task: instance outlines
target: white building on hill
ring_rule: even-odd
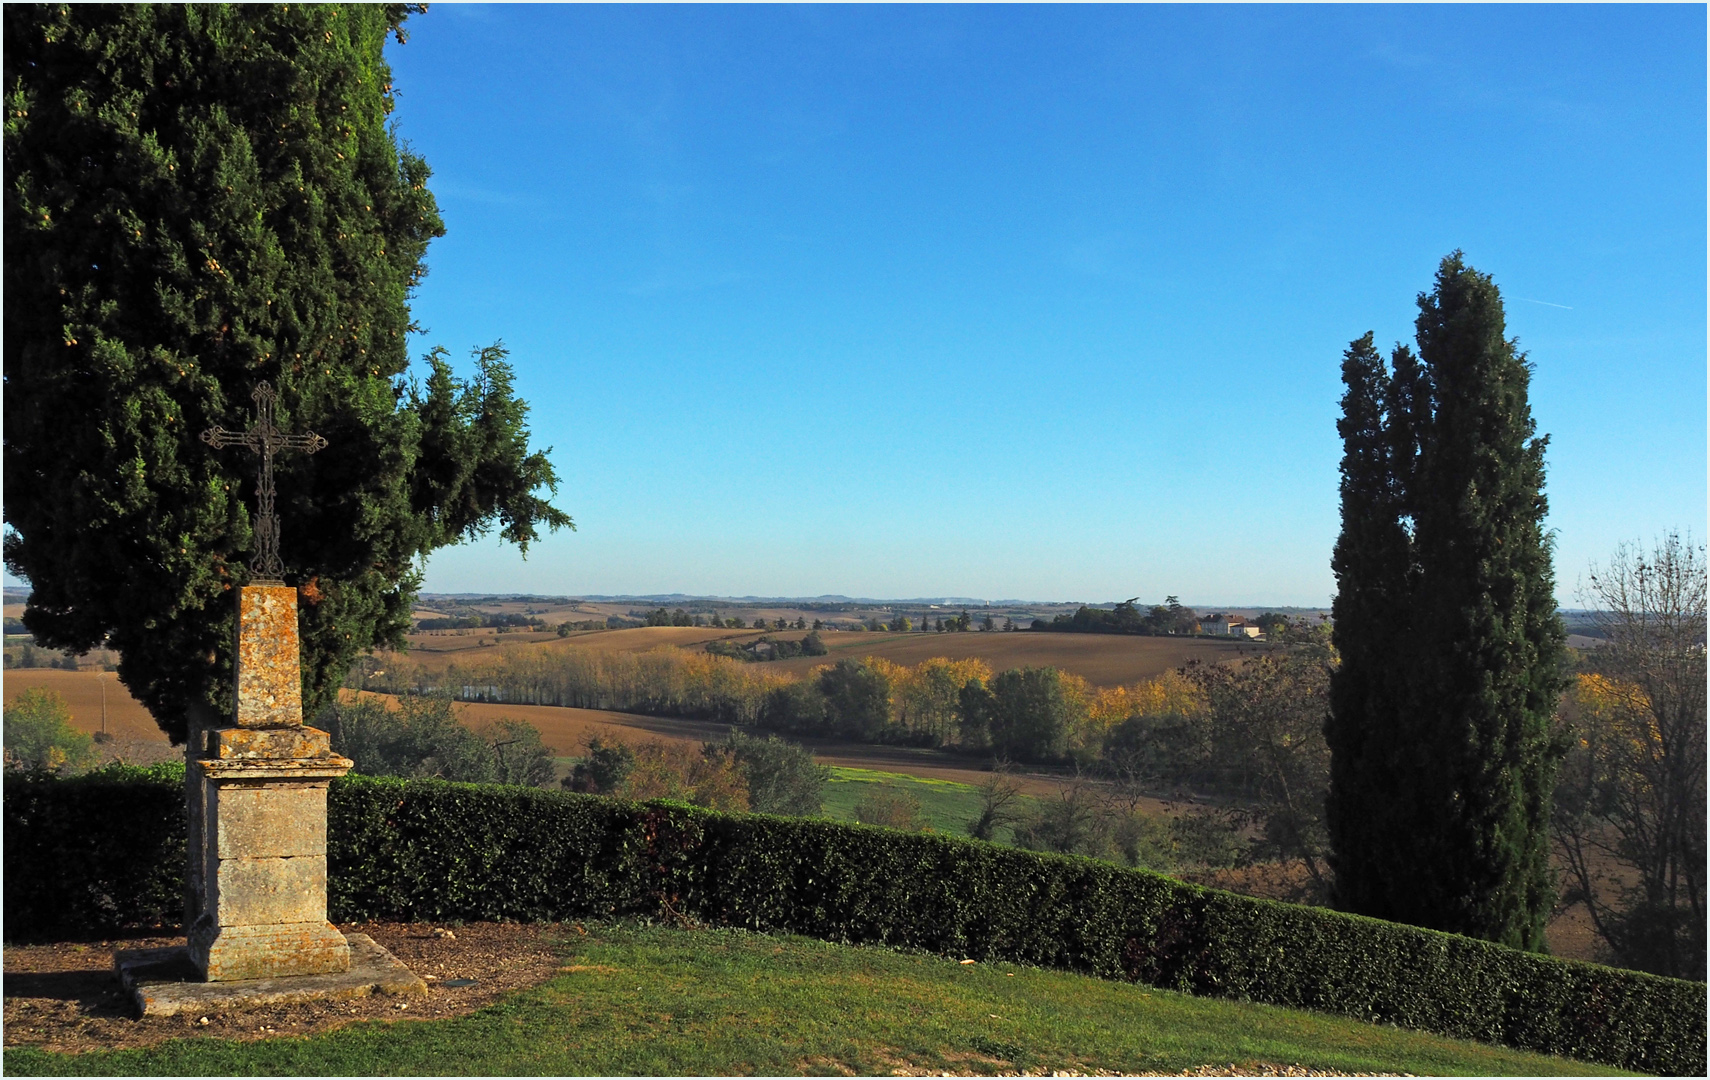
[[[1258,626],[1243,617],[1235,615],[1214,614],[1202,618],[1200,622],[1202,630],[1205,634],[1239,636],[1256,639],[1262,637],[1262,632]]]

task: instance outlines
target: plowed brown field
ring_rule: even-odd
[[[611,711],[563,707],[458,702],[452,706],[467,727],[477,730],[498,719],[511,718],[526,720],[541,732],[543,742],[559,756],[573,757],[583,755],[587,739],[593,736],[604,738],[618,737],[630,742],[650,737],[663,741],[704,742],[723,738],[730,726],[714,722],[650,717]],[[365,692],[342,691],[347,700],[354,696],[384,700],[395,708],[394,696]]]
[[[561,639],[554,633],[539,633],[498,635],[491,631],[471,631],[466,634],[426,633],[410,635],[408,658],[432,669],[440,669],[452,663],[467,663],[478,655],[490,655],[493,651],[529,648],[553,651],[568,649],[591,648],[614,652],[641,652],[667,645],[697,648],[712,640],[760,637],[762,631],[682,627],[635,627],[615,630],[577,631]]]
[[[4,676],[4,699],[8,704],[22,691],[33,686],[57,691],[70,706],[73,727],[93,734],[101,729],[102,705],[101,679],[105,681],[107,731],[117,738],[165,742],[166,738],[146,709],[134,699],[114,674],[91,671],[67,671],[55,669],[8,669]]]

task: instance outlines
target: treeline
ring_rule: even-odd
[[[661,607],[645,614],[631,612],[642,619],[638,625],[786,631],[792,629],[798,630],[860,632],[965,632],[976,629],[986,631],[1019,629],[1008,616],[1001,627],[989,612],[977,621],[965,610],[956,615],[935,617],[924,613],[918,622],[906,614],[896,613],[884,619],[874,614],[864,621],[832,622],[816,618],[810,623],[800,614],[793,622],[781,616],[768,620],[760,616],[747,623],[740,617],[723,617],[716,611],[704,615],[681,608],[670,610]]]
[[[1072,615],[1060,614],[1049,622],[1035,619],[1030,629],[1061,632],[1154,635],[1190,635],[1199,631],[1198,617],[1193,609],[1182,606],[1176,597],[1170,595],[1163,604],[1154,606],[1143,614],[1137,607],[1138,597],[1118,603],[1112,610],[1082,606]]]
[[[742,642],[721,640],[708,642],[704,649],[707,653],[747,662],[758,662],[789,659],[805,656],[826,656],[828,650],[817,631],[811,631],[800,639],[777,639],[764,635],[758,639]]]
[[[534,616],[511,613],[492,614],[477,613],[465,616],[425,619],[417,621],[416,630],[479,629],[483,628],[512,629],[545,629],[544,621]]]
[[[651,740],[636,743],[595,737],[588,741],[586,754],[561,783],[566,790],[634,800],[671,799],[722,811],[746,811],[797,816],[816,816],[821,813],[824,786],[831,776],[830,768],[816,763],[807,748],[769,736],[758,738],[733,730],[722,740],[696,748],[689,744]]]
[[[716,720],[796,736],[944,748],[988,759],[1071,767],[1137,791],[1219,796],[1230,824],[1240,824],[1268,856],[1302,860],[1315,880],[1323,876],[1322,802],[1329,764],[1322,729],[1329,672],[1336,661],[1324,628],[1298,623],[1281,636],[1283,646],[1234,666],[1196,664],[1130,686],[1100,689],[1071,673],[1046,666],[994,672],[981,660],[930,659],[908,668],[877,657],[840,660],[798,680],[771,673],[766,666],[717,655],[668,649],[639,653],[510,651],[431,674],[400,659],[364,687],[405,693],[424,692],[501,703],[565,706]]]
[[[80,669],[78,657],[72,653],[38,647],[32,642],[27,642],[15,649],[7,649],[4,654],[4,667],[9,668],[31,669],[36,668],[49,668],[73,671]]]
[[[667,648],[646,652],[609,652],[590,648],[547,652],[539,650],[504,650],[467,665],[455,664],[434,672],[401,656],[393,658],[380,676],[353,670],[353,688],[401,694],[439,694],[463,700],[613,710],[660,716],[701,718],[736,724],[753,724],[768,691],[786,680],[764,668],[728,658]]]
[[[1035,619],[1029,628],[1035,631],[1172,636],[1186,636],[1202,633],[1201,616],[1193,609],[1182,605],[1176,596],[1169,596],[1160,604],[1143,611],[1138,606],[1138,597],[1117,604],[1110,610],[1082,605],[1074,614],[1061,614],[1048,621]],[[1289,617],[1273,612],[1264,612],[1251,621],[1268,637],[1286,630],[1291,624]]]
[[[789,629],[806,630],[810,628],[804,616],[798,616],[793,623],[780,616],[769,621],[761,616],[748,623],[739,617],[721,617],[716,610],[705,615],[690,612],[682,608],[669,611],[662,607],[644,615],[641,626],[703,627],[738,630],[747,629],[784,631]],[[825,627],[823,620],[815,619],[810,629],[817,631]]]

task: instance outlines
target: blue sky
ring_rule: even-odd
[[[493,541],[437,552],[426,570],[428,591],[913,596],[1102,600],[1175,594],[1192,604],[1326,604],[1333,591],[1340,352],[1369,328],[1383,345],[1411,338],[1415,296],[1455,247],[1503,288],[1511,330],[1534,360],[1533,415],[1550,438],[1548,491],[1564,603],[1590,560],[1673,527],[1704,535],[1706,508],[1706,79],[1704,7],[484,7],[435,4],[388,53],[400,93],[398,132],[429,161],[449,234],[431,247],[414,317],[456,356],[503,338],[580,530],[543,539],[525,562]]]

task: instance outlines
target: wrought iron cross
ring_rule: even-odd
[[[217,449],[240,444],[261,456],[258,471],[258,511],[255,523],[257,546],[250,564],[251,572],[257,582],[277,582],[283,577],[284,567],[279,554],[280,521],[275,511],[274,454],[282,450],[299,450],[311,454],[329,445],[325,439],[315,433],[287,434],[279,429],[273,421],[275,392],[268,382],[262,380],[254,389],[251,395],[256,404],[256,420],[246,431],[239,433],[229,432],[216,425],[200,434],[201,440]]]

